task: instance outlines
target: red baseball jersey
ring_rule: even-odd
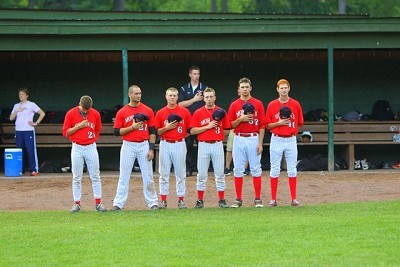
[[[290,119],[291,121],[290,125],[285,125],[276,127],[270,130],[274,134],[285,136],[296,135],[298,134],[298,128],[303,126],[304,123],[302,107],[298,101],[292,98],[288,98],[290,99],[285,103],[281,103],[278,98],[270,102],[267,107],[266,114],[267,125],[271,123],[276,123],[279,119],[279,111],[281,107],[286,106],[290,108],[292,112]]]
[[[176,114],[182,117],[182,121],[177,124],[177,127],[166,132],[161,135],[161,138],[170,141],[177,141],[182,139],[187,136],[187,132],[191,118],[191,115],[188,109],[177,105],[175,108],[171,109],[167,107],[167,106],[161,109],[157,112],[155,117],[156,123],[156,130],[164,127],[168,121],[167,119],[170,114]]]
[[[149,139],[149,127],[155,126],[155,122],[154,113],[152,109],[141,102],[137,107],[133,107],[128,104],[119,110],[116,115],[113,128],[116,129],[124,128],[132,126],[134,119],[134,115],[140,113],[147,115],[149,119],[148,121],[144,121],[142,127],[137,130],[132,131],[120,137],[122,138],[120,139],[132,142],[141,142]]]
[[[224,139],[224,135],[223,130],[226,129],[230,129],[231,127],[227,115],[223,119],[218,122],[218,127],[213,128],[205,131],[199,134],[198,135],[198,141],[221,141]],[[208,109],[204,106],[199,109],[195,111],[191,119],[190,123],[189,128],[202,127],[209,124],[213,120],[212,115],[215,110],[219,109],[218,105],[212,109]]]
[[[245,101],[240,98],[231,103],[228,113],[228,119],[231,123],[239,118],[243,113],[242,107],[244,103],[249,102],[253,104],[255,108],[255,113],[252,121],[246,122],[241,122],[234,130],[235,133],[258,133],[260,129],[262,129],[266,127],[265,111],[264,107],[261,101],[253,97],[252,96],[249,100]]]
[[[87,114],[83,114],[80,110],[78,106],[69,110],[66,115],[64,121],[62,132],[64,136],[68,137],[71,142],[77,143],[81,145],[86,145],[91,144],[97,141],[100,135],[101,127],[102,129],[101,117],[99,112],[93,108],[90,109]],[[71,135],[67,136],[67,130],[73,127],[77,124],[84,120],[88,120],[88,126],[80,129]]]

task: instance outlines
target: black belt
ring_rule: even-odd
[[[242,137],[249,137],[256,136],[259,134],[257,133],[235,133],[235,135]]]
[[[273,134],[274,136],[284,138],[289,138],[294,136],[296,135],[285,135]]]
[[[222,141],[210,140],[206,140],[202,141],[198,141],[200,142],[211,143],[215,143],[220,142]]]
[[[184,139],[176,140],[172,140],[160,139],[163,141],[170,143],[176,143],[184,141]]]

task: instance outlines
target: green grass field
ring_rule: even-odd
[[[62,211],[0,212],[0,266],[67,266],[71,265],[90,266],[400,266],[400,201],[318,205],[295,208],[291,207],[284,207],[257,209],[253,208],[227,209],[177,210],[173,209],[156,211],[129,211],[101,213],[93,211],[84,211],[74,214]]]

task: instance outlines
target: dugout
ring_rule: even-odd
[[[23,85],[30,89],[30,99],[36,102],[45,110],[66,110],[77,103],[82,94],[92,95],[97,109],[109,109],[127,101],[126,91],[128,84],[139,84],[143,91],[143,101],[156,110],[165,105],[164,92],[168,86],[178,87],[188,81],[187,70],[192,64],[201,67],[201,81],[217,90],[218,104],[226,108],[236,93],[236,83],[241,76],[249,77],[253,83],[253,94],[265,103],[276,97],[275,82],[282,77],[288,78],[292,85],[291,95],[300,100],[305,111],[318,108],[329,110],[329,104],[333,106],[334,113],[343,114],[350,110],[358,110],[363,113],[371,113],[373,103],[379,99],[388,99],[394,111],[400,110],[400,100],[398,96],[400,48],[400,18],[372,18],[367,15],[283,15],[255,14],[170,13],[95,12],[23,10],[0,10],[0,88],[1,92],[0,107],[11,107],[18,100],[16,90]],[[328,94],[328,46],[332,47],[333,57],[332,85],[334,94],[330,99]],[[399,153],[396,149],[389,153]]]

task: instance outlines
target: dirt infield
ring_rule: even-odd
[[[400,170],[386,170],[384,171],[372,171],[336,172],[332,173],[324,172],[299,172],[298,198],[304,206],[321,203],[369,201],[389,200],[400,199]],[[71,174],[41,174],[37,177],[24,176],[17,178],[5,177],[0,175],[0,210],[6,211],[25,210],[69,210],[73,203],[71,187]],[[132,173],[128,199],[125,209],[130,210],[146,209],[142,191],[142,185],[139,173]],[[118,181],[118,172],[113,172],[101,172],[103,191],[103,203],[110,209],[115,194]],[[82,197],[82,210],[94,210],[94,204],[90,180],[85,173],[83,184]],[[185,201],[190,208],[194,206],[197,197],[196,192],[196,176],[187,177],[187,191]],[[209,179],[205,196],[205,207],[217,207],[217,194],[213,179]],[[279,183],[278,194],[278,205],[289,205],[289,193],[286,176],[282,176]],[[246,176],[244,183],[244,206],[253,206],[253,189],[251,176]],[[227,176],[227,182],[226,199],[230,205],[235,198],[234,191],[233,176]],[[168,199],[169,208],[176,208],[175,180],[172,175],[171,180],[170,195]],[[269,195],[269,181],[267,172],[263,172],[263,186],[262,195],[265,205]],[[156,188],[158,192],[158,177],[155,173]]]

